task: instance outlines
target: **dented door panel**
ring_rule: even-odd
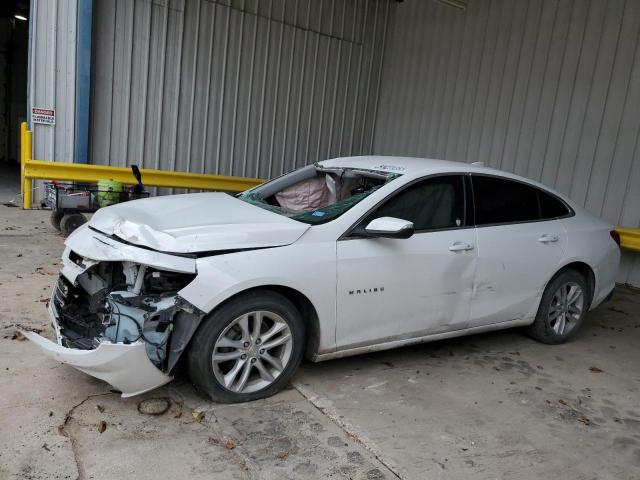
[[[543,291],[547,283],[559,269],[567,244],[567,233],[559,220],[478,227],[478,262],[473,289],[470,319],[471,326],[479,326],[503,322],[518,321],[529,323],[534,317]],[[545,241],[546,236],[554,241]]]
[[[418,233],[407,239],[362,238],[339,241],[337,247],[338,283],[337,290],[337,305],[338,317],[337,334],[338,348],[351,348],[364,344],[438,333],[467,328],[476,260],[476,236],[474,227],[442,231]],[[450,251],[453,244],[471,246],[466,250]]]

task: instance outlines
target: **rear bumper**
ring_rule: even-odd
[[[95,349],[85,350],[69,348],[62,346],[60,331],[54,309],[49,306],[49,312],[56,335],[58,343],[53,342],[35,333],[27,331],[22,332],[29,340],[35,344],[46,354],[55,360],[72,366],[92,376],[105,381],[121,392],[123,397],[128,397],[144,393],[167,383],[173,379],[159,370],[149,359],[146,353],[145,344],[139,341],[130,344],[102,342]]]

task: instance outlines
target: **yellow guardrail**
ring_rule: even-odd
[[[32,207],[32,197],[33,179],[39,179],[84,182],[96,182],[103,179],[109,179],[127,184],[137,184],[130,168],[45,161],[32,159],[32,132],[27,129],[27,125],[24,121],[21,125],[21,192],[23,196],[23,208],[28,209]],[[193,189],[200,190],[212,190],[230,192],[240,192],[261,184],[263,180],[252,178],[214,175],[144,169],[140,169],[144,186]]]
[[[616,227],[616,231],[619,233],[621,242],[621,247],[629,250],[636,251],[640,252],[640,228]]]

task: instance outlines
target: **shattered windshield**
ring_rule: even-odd
[[[242,194],[238,198],[248,203],[307,224],[319,224],[328,222],[338,217],[388,182],[398,177],[400,174],[381,171],[351,168],[327,168],[315,164],[295,171],[274,180]]]

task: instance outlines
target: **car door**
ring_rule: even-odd
[[[478,258],[470,316],[470,326],[478,326],[528,318],[535,314],[541,293],[546,284],[558,269],[567,243],[567,234],[558,218],[570,212],[567,206],[559,199],[529,184],[501,177],[473,174],[472,180],[478,251]]]
[[[464,328],[468,320],[476,256],[476,245],[475,229],[468,225],[467,217],[470,194],[465,198],[466,182],[462,175],[441,175],[420,180],[391,195],[337,242],[337,348],[346,348]],[[368,238],[363,235],[365,226],[372,220],[381,217],[392,217],[412,221],[416,232],[407,239],[381,238]]]

